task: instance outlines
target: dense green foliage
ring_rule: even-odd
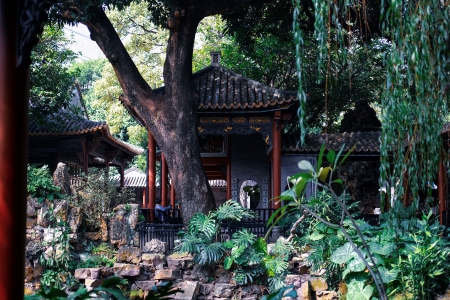
[[[226,233],[221,233],[222,223],[238,221],[250,217],[254,217],[254,213],[250,210],[241,206],[237,201],[229,200],[218,208],[207,215],[200,213],[195,214],[190,221],[187,232],[180,232],[180,237],[175,248],[175,252],[192,254],[194,263],[202,265],[222,263],[224,268],[232,271],[234,279],[238,285],[245,285],[256,281],[261,282],[269,281],[269,291],[274,292],[284,287],[284,279],[287,274],[288,262],[293,249],[291,243],[282,239],[278,240],[274,247],[269,252],[264,238],[258,238],[252,233],[245,229],[240,229],[229,236],[229,224]]]
[[[285,14],[285,20],[274,24],[272,29],[260,18],[253,16],[252,10],[264,11],[263,15],[272,18],[272,14],[276,15],[278,7],[274,8],[268,4],[260,8],[254,8],[242,11],[242,15],[249,12],[252,16],[237,17],[233,14],[235,24],[229,24],[228,15],[224,16],[225,21],[219,16],[205,18],[199,25],[197,37],[198,43],[194,49],[193,68],[195,72],[209,65],[211,51],[222,51],[221,65],[247,77],[267,85],[286,90],[296,90],[298,85],[294,41],[292,37],[292,23],[287,24],[286,20],[292,20],[291,16]],[[330,131],[336,131],[343,114],[354,108],[357,102],[362,101],[369,103],[379,104],[382,91],[382,85],[385,79],[382,61],[383,53],[389,50],[389,44],[375,36],[365,44],[357,31],[347,35],[349,50],[345,60],[335,44],[330,50],[330,73],[337,76],[330,76],[326,83],[324,71],[317,68],[316,60],[319,54],[315,37],[309,35],[304,37],[304,42],[301,54],[303,58],[302,71],[304,91],[308,96],[308,100],[305,105],[308,112],[305,119],[310,131],[314,128],[322,129],[326,128]],[[292,132],[299,133],[298,119],[294,118],[286,128]],[[293,7],[284,5],[282,12],[288,11]],[[327,101],[323,92],[328,87]],[[276,7],[281,2],[273,2]],[[252,32],[257,29],[257,33]]]
[[[401,202],[397,201],[391,211],[382,215],[379,226],[374,227],[361,220],[355,220],[350,211],[351,205],[347,204],[344,195],[338,196],[331,187],[331,183],[343,183],[339,180],[332,180],[331,174],[346,158],[341,159],[341,153],[329,152],[325,155],[323,146],[315,168],[307,161],[301,161],[299,165],[300,169],[309,170],[290,177],[293,186],[279,197],[288,204],[278,210],[270,221],[277,221],[277,215],[298,211],[304,214],[293,226],[291,235],[296,245],[304,249],[310,249],[308,260],[314,270],[324,269],[331,286],[336,289],[341,282],[345,282],[347,289],[346,299],[372,299],[377,296],[384,300],[393,297],[409,299],[433,299],[437,294],[442,293],[449,284],[450,266],[450,243],[445,235],[444,227],[439,225],[438,219],[431,213],[422,212],[422,218],[403,218],[411,215],[410,208],[405,208]],[[310,199],[304,199],[305,186],[308,182],[327,190],[331,198],[322,200],[315,196]],[[324,202],[337,204],[340,208],[340,213],[334,208],[323,214]],[[298,239],[294,230],[300,223],[307,221]],[[325,157],[329,167],[321,167]],[[313,216],[314,220],[306,219],[307,214]]]
[[[413,207],[417,210],[419,201],[419,190],[427,191],[429,183],[436,178],[439,159],[443,157],[441,132],[445,117],[448,112],[447,104],[449,99],[450,61],[448,25],[450,21],[450,3],[442,1],[431,2],[418,0],[411,2],[395,2],[383,1],[384,6],[382,27],[385,34],[392,44],[392,50],[385,57],[385,62],[387,75],[386,88],[382,99],[383,113],[382,141],[381,146],[382,161],[380,186],[395,187],[395,196],[400,198],[407,193],[402,185],[397,184],[405,172],[409,179],[409,185],[414,200]],[[408,147],[404,149],[404,140],[408,141]],[[393,158],[387,158],[392,152]]]
[[[37,197],[39,202],[42,202],[46,199],[51,201],[56,198],[60,199],[64,197],[63,196],[60,191],[61,189],[53,184],[53,180],[51,176],[47,165],[40,167],[29,165],[27,167],[27,193],[32,197]]]
[[[69,71],[69,65],[76,57],[76,53],[68,49],[67,46],[71,41],[64,37],[63,30],[55,26],[47,25],[39,39],[39,43],[33,50],[31,56],[32,62],[30,66],[30,84],[29,113],[31,118],[42,123],[48,123],[50,115],[54,125],[58,123],[58,119],[65,115],[78,115],[80,109],[70,105],[74,86],[74,74]]]

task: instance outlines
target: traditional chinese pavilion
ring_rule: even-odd
[[[29,140],[28,163],[38,163],[48,165],[51,172],[55,170],[58,163],[63,162],[68,166],[70,175],[74,178],[82,173],[88,174],[89,167],[106,168],[112,166],[117,167],[121,176],[121,186],[124,186],[123,176],[125,168],[130,164],[134,156],[141,154],[145,151],[142,148],[129,144],[114,137],[110,134],[108,126],[105,122],[97,122],[82,118],[75,118],[65,117],[57,123],[40,123],[36,120],[30,120],[29,127]]]

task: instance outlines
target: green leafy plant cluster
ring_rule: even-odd
[[[72,247],[69,236],[70,228],[66,222],[56,220],[52,213],[51,205],[48,214],[50,217],[50,224],[52,224],[52,237],[49,242],[43,242],[43,245],[47,250],[40,255],[40,263],[44,266],[45,270],[41,282],[45,288],[54,287],[69,289],[77,285],[71,273],[73,257],[71,251]]]
[[[28,194],[32,197],[37,197],[40,203],[46,199],[51,201],[58,198],[59,199],[64,198],[60,191],[60,188],[54,185],[48,166],[46,165],[39,167],[31,165],[27,165],[27,190]]]
[[[60,300],[65,299],[69,300],[96,299],[108,299],[127,300],[127,299],[121,289],[127,282],[125,279],[117,277],[111,277],[103,282],[101,286],[89,290],[85,287],[81,287],[76,291],[70,294],[68,294],[63,290],[57,287],[46,288],[42,285],[40,291],[33,295],[25,295],[25,300],[40,300],[44,299],[53,300]],[[173,286],[173,282],[168,282],[153,287],[149,292],[145,300],[167,300],[172,299],[174,294],[184,292]]]
[[[103,256],[92,256],[91,258],[76,264],[76,268],[88,268],[107,267],[113,267],[115,262],[115,259],[110,258]]]
[[[336,283],[345,282],[347,287],[346,299],[386,299],[396,297],[403,299],[432,299],[448,286],[450,270],[450,245],[447,239],[443,238],[444,229],[430,212],[417,218],[413,207],[404,208],[401,202],[397,201],[390,212],[382,214],[379,226],[375,227],[361,220],[355,219],[346,203],[345,194],[338,196],[331,187],[331,183],[343,183],[339,180],[332,180],[330,175],[345,159],[340,159],[343,147],[337,155],[333,150],[325,155],[323,146],[318,159],[318,164],[315,168],[307,161],[299,162],[299,168],[309,170],[292,176],[293,187],[279,197],[288,204],[278,210],[270,221],[275,225],[279,214],[283,215],[290,211],[300,210],[304,213],[294,224],[288,239],[301,240],[313,248],[308,261],[325,270],[325,274],[333,273],[337,276]],[[331,201],[338,203],[341,208],[340,215],[323,215],[316,205],[320,203],[314,197],[309,201],[304,200],[305,185],[310,182],[325,189],[332,195]],[[313,216],[316,220],[303,237],[296,239],[296,228],[308,215]],[[325,156],[331,167],[324,168],[320,167]]]
[[[224,268],[233,272],[233,277],[238,285],[245,285],[258,280],[265,280],[269,277],[269,290],[273,292],[284,286],[284,280],[288,267],[289,254],[294,250],[290,242],[278,240],[272,251],[268,251],[266,241],[245,229],[237,230],[230,238],[227,234],[232,222],[239,221],[245,218],[254,217],[254,212],[241,206],[238,202],[229,199],[216,210],[212,211],[207,215],[200,213],[195,214],[190,221],[187,232],[180,232],[180,238],[174,252],[192,254],[194,263],[202,265],[213,263],[223,263]],[[222,224],[228,225],[228,231],[222,234]]]

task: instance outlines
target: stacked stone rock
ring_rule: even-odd
[[[205,299],[227,300],[236,299],[256,300],[262,296],[263,288],[256,285],[252,286],[239,288],[232,281],[232,274],[228,271],[221,268],[215,269],[213,265],[209,266],[204,266],[194,265],[191,256],[170,255],[166,255],[166,244],[157,240],[152,240],[147,242],[142,250],[138,247],[128,246],[121,247],[116,257],[116,262],[113,268],[99,268],[77,269],[74,276],[88,287],[97,287],[107,278],[113,275],[127,279],[131,290],[144,290],[144,296],[156,285],[170,281],[181,291],[175,295],[174,299],[182,300]]]

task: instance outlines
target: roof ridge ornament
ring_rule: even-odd
[[[218,52],[210,52],[211,58],[211,66],[220,66],[221,53],[220,51]]]

